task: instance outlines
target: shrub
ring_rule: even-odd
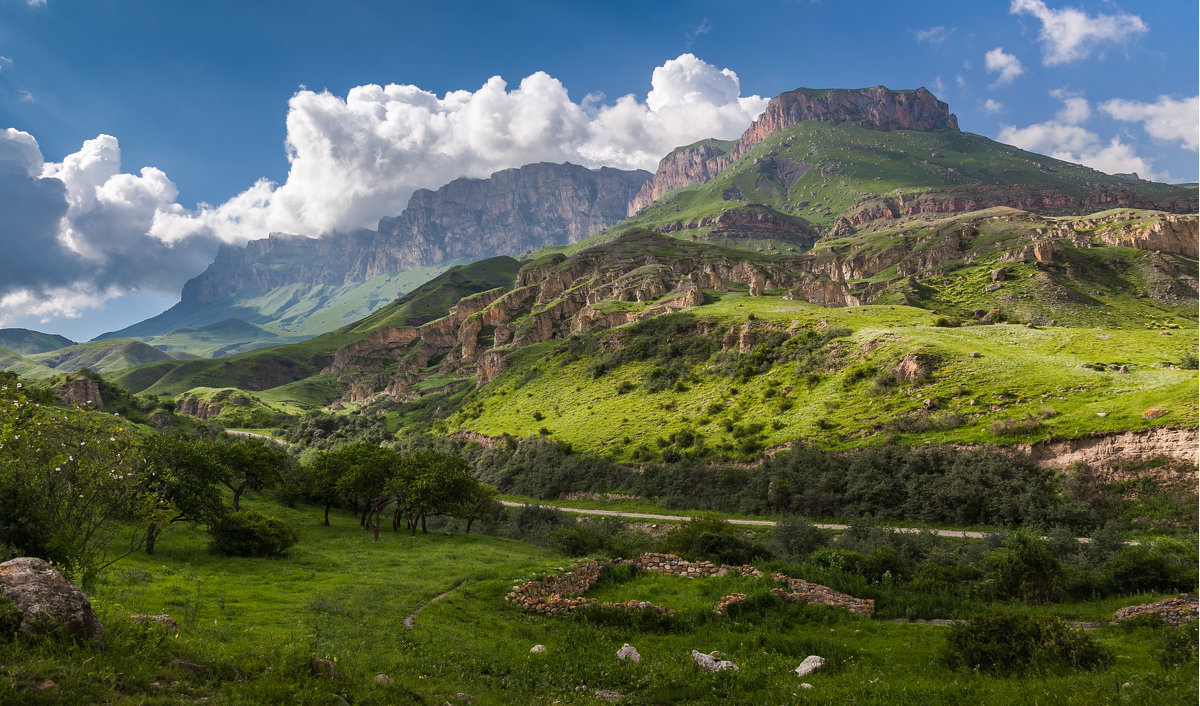
[[[567,556],[576,557],[591,555],[601,550],[605,544],[605,537],[595,529],[591,527],[577,525],[577,526],[557,530],[550,534],[550,541],[553,546]]]
[[[1165,670],[1184,664],[1197,662],[1198,656],[1198,643],[1200,643],[1200,634],[1197,621],[1192,621],[1183,625],[1166,627],[1161,630],[1154,646],[1151,651],[1151,655],[1160,666]]]
[[[819,529],[803,517],[791,517],[779,521],[771,532],[769,547],[778,558],[788,561],[797,562],[804,561],[813,551],[829,545],[830,539],[829,534]]]
[[[218,553],[230,556],[251,557],[266,557],[283,555],[298,539],[297,532],[277,517],[264,515],[253,510],[244,510],[226,515],[212,524],[208,531],[212,538],[211,549]]]
[[[1021,674],[1028,671],[1047,672],[1070,668],[1088,670],[1109,665],[1113,658],[1094,640],[1082,632],[1071,628],[1061,619],[1053,616],[1034,616],[999,610],[977,616],[966,622],[958,622],[950,627],[943,653],[943,661],[952,667],[961,667],[1002,674]]]
[[[1016,532],[998,549],[988,554],[983,560],[987,569],[987,587],[998,599],[1017,598],[1029,602],[1045,602],[1053,598],[1062,577],[1062,566],[1055,557],[1048,543],[1027,532]]]
[[[1182,355],[1178,364],[1179,368],[1187,370],[1195,370],[1200,368],[1200,359],[1194,353],[1187,352]]]
[[[553,508],[536,505],[524,505],[513,513],[511,519],[511,536],[516,539],[541,546],[547,546],[556,531],[568,524],[566,514]]]

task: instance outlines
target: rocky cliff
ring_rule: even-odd
[[[772,98],[763,114],[734,142],[707,140],[678,149],[662,159],[653,178],[643,186],[629,206],[628,213],[634,215],[668,191],[709,180],[759,143],[797,123],[806,120],[837,124],[849,124],[873,130],[895,130],[902,129],[928,131],[949,130],[958,131],[957,117],[949,112],[948,105],[938,100],[925,88],[907,91],[892,91],[880,85],[871,88],[815,90],[801,88]]]
[[[516,255],[548,245],[574,243],[624,218],[628,202],[650,176],[647,172],[606,168],[591,170],[576,165],[539,163],[497,172],[487,179],[458,179],[436,190],[417,190],[400,216],[382,219],[376,231],[363,230],[314,238],[276,233],[241,247],[223,246],[209,269],[183,286],[183,302],[210,302],[243,290],[267,290],[296,283],[337,286],[366,281],[381,273],[398,272],[464,257],[476,260],[499,255]]]

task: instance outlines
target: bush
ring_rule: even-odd
[[[1048,543],[1027,532],[1017,532],[998,549],[988,554],[984,559],[987,570],[987,587],[994,596],[1001,599],[1016,598],[1029,602],[1045,602],[1053,598],[1059,586],[1063,572],[1061,565],[1054,556]]]
[[[571,557],[579,557],[593,554],[605,547],[605,537],[594,528],[582,526],[575,526],[554,531],[550,535],[550,541],[553,546],[564,554]]]
[[[792,517],[779,520],[771,533],[769,547],[776,557],[787,561],[798,562],[804,561],[812,552],[828,545],[831,538],[829,534],[819,529],[802,517]]]
[[[208,532],[212,538],[211,548],[215,552],[229,556],[250,557],[266,557],[283,555],[298,539],[297,532],[277,517],[264,515],[253,510],[244,510],[239,512],[231,513],[213,523]]]
[[[1088,670],[1109,665],[1113,658],[1094,640],[1082,632],[1071,628],[1061,619],[1053,616],[1034,616],[998,610],[950,626],[942,660],[952,667],[962,667],[1000,674],[1021,674],[1028,671],[1047,672],[1070,668]]]

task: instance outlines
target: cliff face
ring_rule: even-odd
[[[364,230],[318,238],[279,234],[238,247],[224,246],[206,272],[186,283],[182,298],[185,302],[209,302],[245,289],[270,289],[295,283],[338,286],[365,281],[381,273],[397,272],[467,256],[475,260],[501,255],[516,255],[548,245],[574,243],[623,219],[627,204],[650,175],[643,171],[625,171],[608,168],[590,170],[576,165],[540,163],[498,172],[487,179],[459,179],[434,191],[420,190],[413,194],[406,209],[398,217],[382,219],[376,231]]]
[[[958,131],[957,117],[949,112],[948,106],[922,87],[914,91],[893,91],[879,85],[871,88],[818,90],[800,89],[782,94],[772,99],[763,113],[735,143],[708,140],[677,150],[661,160],[653,178],[643,186],[629,206],[628,215],[634,215],[668,191],[709,180],[759,143],[799,122],[807,120],[836,124],[850,124],[881,131],[904,129],[927,131],[949,130]]]

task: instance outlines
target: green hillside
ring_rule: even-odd
[[[385,325],[417,325],[442,315],[463,296],[509,284],[515,279],[518,263],[510,258],[494,258],[469,265],[453,267],[366,318],[349,326],[302,342],[257,349],[218,359],[152,364],[122,371],[109,377],[115,382],[137,393],[175,396],[197,387],[220,388],[230,387],[258,391],[283,388],[270,397],[289,411],[307,407],[320,407],[339,396],[342,391],[317,375],[327,365],[338,348],[362,339],[369,332]]]
[[[32,354],[48,352],[68,346],[73,345],[74,341],[60,335],[43,333],[21,328],[1,328],[0,333],[0,348],[5,348],[15,353],[22,354]]]
[[[98,340],[116,337],[135,338],[172,352],[184,352],[203,357],[221,357],[269,346],[298,342],[339,328],[359,320],[444,271],[447,267],[465,263],[454,261],[435,267],[416,268],[400,273],[381,274],[363,283],[338,286],[294,284],[269,290],[246,290],[217,301],[201,303],[182,302],[163,313],[127,328],[99,336]]]
[[[803,121],[764,140],[711,181],[669,192],[636,216],[607,230],[600,238],[607,238],[636,225],[685,237],[706,237],[712,226],[698,225],[701,221],[750,204],[763,204],[778,212],[800,218],[822,229],[829,229],[836,220],[875,196],[943,192],[949,195],[1010,185],[1021,185],[1007,193],[1010,198],[1045,186],[1081,199],[1101,188],[1133,190],[1155,204],[1194,197],[1196,191],[1165,184],[1124,180],[1082,166],[1033,153],[966,132],[877,131],[851,126]],[[784,252],[793,244],[754,241],[739,243],[744,247],[766,248]],[[591,240],[558,250],[571,251],[590,245]]]
[[[174,360],[172,355],[141,342],[128,339],[110,339],[72,345],[45,353],[14,357],[10,356],[0,357],[0,369],[8,369],[25,377],[42,378],[65,372],[72,372],[85,367],[97,372],[112,372],[140,365]]]

